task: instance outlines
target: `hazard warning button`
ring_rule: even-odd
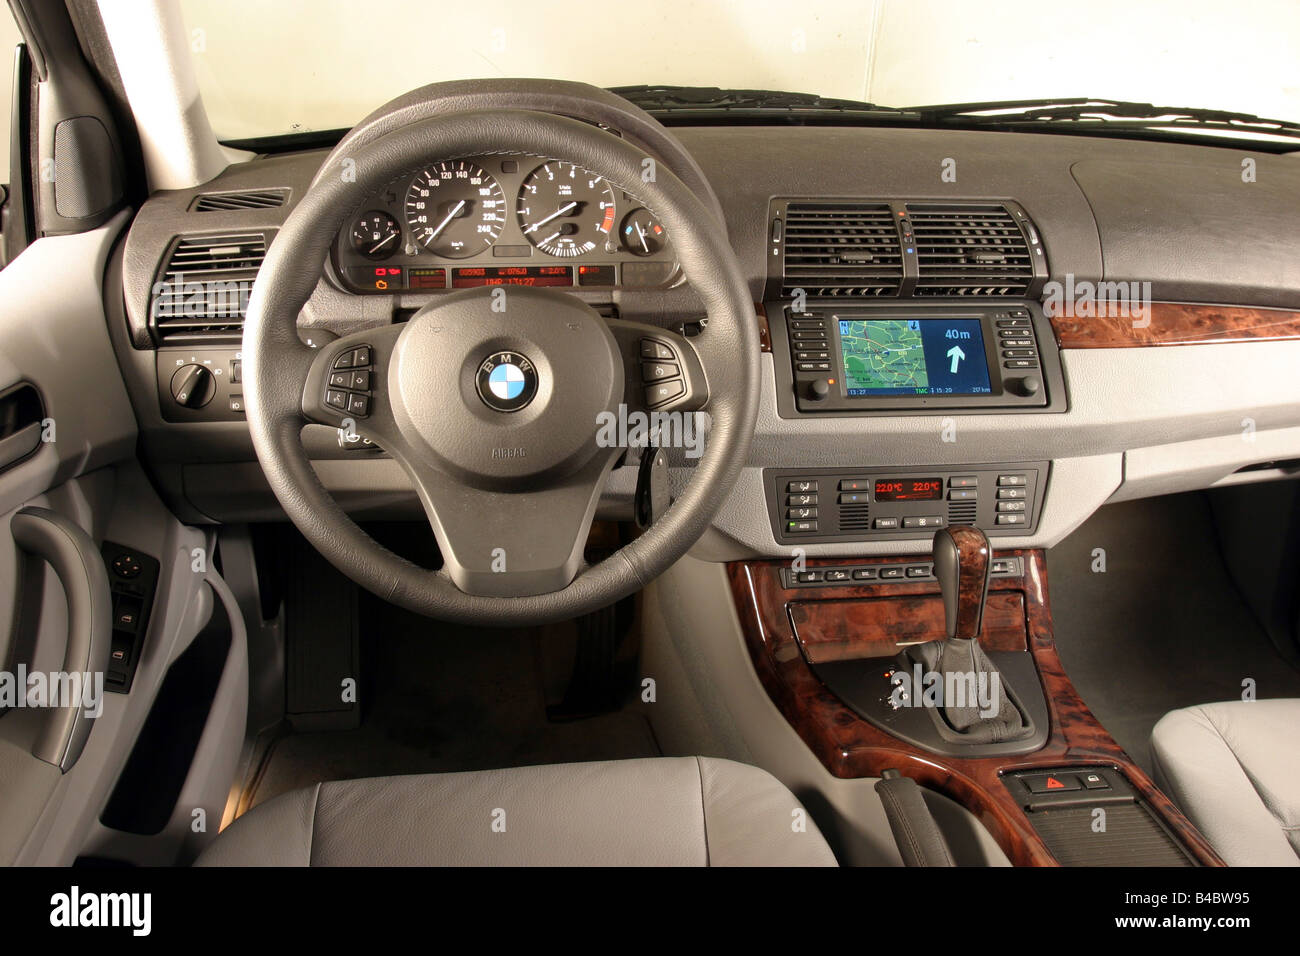
[[[1072,774],[1036,774],[1023,776],[1021,780],[1032,794],[1037,794],[1079,790],[1083,788],[1077,777]]]

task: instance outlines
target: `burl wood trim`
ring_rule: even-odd
[[[1051,321],[1060,348],[1113,348],[1243,342],[1294,339],[1300,338],[1300,312],[1277,309],[1159,302],[1150,304],[1150,315],[1137,320],[1132,315],[1111,317],[1052,317]],[[1143,327],[1134,327],[1135,320]]]
[[[937,595],[915,595],[911,596],[839,601],[828,600],[792,603],[788,608],[799,644],[809,662],[816,663],[893,656],[910,645],[943,639],[946,635],[943,602]],[[1027,649],[1026,617],[1023,594],[1016,590],[989,593],[981,635],[981,646],[987,651],[1023,651]]]
[[[1042,682],[1049,710],[1049,741],[1033,754],[1009,757],[961,758],[936,755],[898,740],[862,719],[820,683],[798,648],[788,608],[793,603],[806,603],[822,598],[843,601],[938,594],[936,582],[902,581],[886,584],[785,588],[780,579],[781,562],[735,562],[727,570],[750,656],[760,681],[779,710],[829,772],[840,778],[876,777],[891,767],[960,803],[979,819],[1015,865],[1058,865],[998,776],[1010,770],[1072,766],[1117,767],[1157,815],[1201,864],[1221,866],[1223,862],[1196,829],[1157,788],[1092,715],[1065,674],[1054,644],[1043,551],[1027,550],[1000,553],[1023,558],[1026,571],[1021,578],[994,577],[990,584],[992,593],[1014,591],[1023,594],[1029,643]],[[855,562],[877,566],[915,561],[907,556]],[[843,560],[815,559],[807,567],[846,566]]]
[[[958,583],[955,637],[961,639],[969,639],[977,637],[981,629],[981,617],[988,588],[991,548],[984,532],[972,526],[957,526],[941,529],[936,535],[946,535],[955,545],[958,564]]]
[[[767,353],[772,352],[770,326],[764,305],[761,303],[755,303],[756,315],[758,323],[760,342],[760,351]]]

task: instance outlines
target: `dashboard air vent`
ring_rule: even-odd
[[[784,229],[784,254],[783,295],[788,296],[801,288],[810,297],[858,297],[897,296],[902,282],[903,269],[898,228],[888,203],[821,202],[790,202],[787,207]]]
[[[196,198],[188,210],[192,212],[227,211],[274,208],[284,206],[289,191],[285,189],[271,189],[267,190],[205,194]]]
[[[978,297],[1020,295],[1025,293],[1034,279],[1034,267],[1025,237],[1010,211],[1000,203],[987,205],[908,203],[907,210],[915,235],[918,275],[914,295],[931,297],[944,296]]]
[[[164,267],[151,292],[150,320],[160,343],[179,345],[216,340],[238,341],[241,335],[249,294],[265,255],[270,234],[254,233],[178,238],[172,246]]]

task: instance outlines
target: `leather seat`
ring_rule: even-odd
[[[1300,698],[1207,704],[1170,712],[1153,729],[1151,740],[1157,783],[1180,807],[1229,865],[1260,866],[1300,866],[1300,764],[1297,760],[1296,734],[1300,729]]]
[[[490,865],[524,866],[623,865],[639,866],[836,865],[835,859],[817,828],[788,789],[762,769],[720,759],[685,757],[538,766],[494,771],[389,777],[325,783],[279,796],[247,812],[218,836],[201,855],[196,865],[350,866],[383,865],[439,866]]]

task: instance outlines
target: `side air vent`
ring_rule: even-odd
[[[275,208],[283,206],[288,196],[288,189],[273,189],[267,190],[237,192],[215,193],[201,195],[195,199],[189,208],[191,212],[228,211]]]
[[[966,297],[1015,296],[1024,294],[1034,279],[1034,267],[1025,237],[1011,212],[1001,204],[986,205],[909,203],[906,208],[914,229],[918,274],[914,295],[921,297],[955,296]]]
[[[265,255],[271,234],[257,232],[199,237],[179,237],[171,247],[163,268],[151,292],[150,320],[159,344],[179,345],[239,340],[252,286]]]
[[[784,265],[782,294],[787,297],[800,288],[810,297],[869,297],[898,295],[904,277],[898,229],[890,205],[883,203],[828,202],[789,202],[784,223]]]

